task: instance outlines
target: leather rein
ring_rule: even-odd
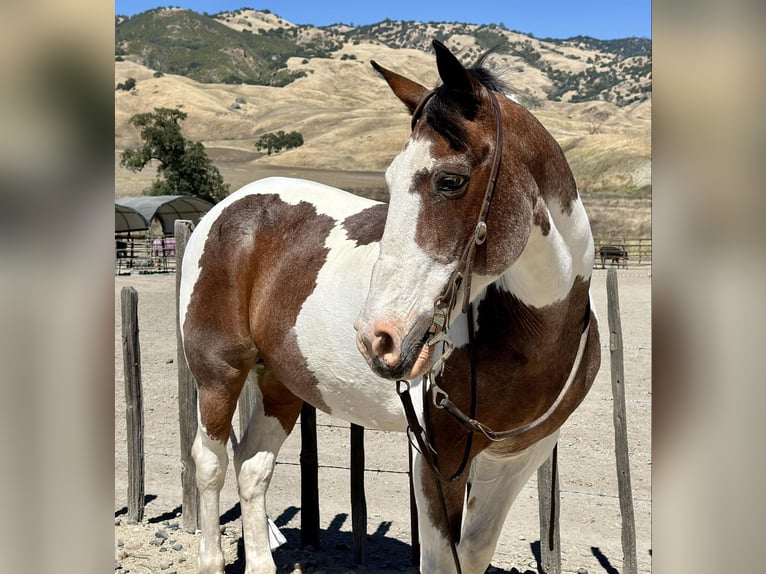
[[[471,279],[476,248],[486,241],[488,230],[486,222],[500,169],[503,144],[503,131],[502,118],[496,96],[488,91],[495,121],[495,147],[490,174],[476,226],[464,248],[444,291],[434,302],[434,315],[426,345],[433,346],[442,343],[442,355],[423,377],[422,386],[424,412],[428,391],[433,390],[432,402],[434,407],[448,413],[469,432],[461,462],[452,474],[446,475],[439,469],[436,450],[430,441],[428,417],[424,414],[425,428],[421,425],[410,395],[410,382],[406,380],[397,380],[397,391],[406,415],[410,443],[418,450],[434,475],[453,557],[458,574],[462,573],[456,543],[449,529],[448,513],[441,483],[451,483],[462,475],[468,464],[475,434],[480,433],[492,442],[502,441],[528,432],[544,424],[561,404],[573,383],[580,365],[588,335],[590,324],[590,301],[586,313],[586,321],[572,369],[558,396],[545,412],[532,421],[508,430],[495,431],[476,419],[478,354],[472,305],[470,303]],[[460,311],[467,315],[470,365],[470,403],[469,414],[465,413],[450,400],[448,393],[439,387],[435,382],[454,347],[447,333],[451,315],[458,302],[458,294],[462,286],[463,290]],[[412,130],[435,92],[431,90],[421,101],[413,112]],[[553,519],[549,536],[549,546],[553,548]],[[554,470],[556,467],[556,447],[554,447]],[[555,470],[552,489],[556,487]],[[555,508],[552,504],[551,515],[555,514]]]

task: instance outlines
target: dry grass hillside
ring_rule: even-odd
[[[130,116],[160,107],[178,107],[189,115],[182,125],[185,136],[203,144],[233,190],[252,179],[275,173],[288,173],[338,184],[365,194],[383,197],[383,172],[409,136],[409,119],[404,108],[369,64],[370,59],[430,86],[438,81],[432,54],[416,49],[394,49],[375,42],[347,43],[330,58],[289,58],[287,68],[303,70],[307,74],[284,87],[225,84],[204,84],[169,73],[155,78],[155,71],[131,60],[115,62],[115,84],[134,77],[138,84],[133,91],[115,91],[116,195],[138,195],[154,176],[149,169],[137,175],[119,167],[119,151],[139,144],[138,132],[128,124]],[[620,107],[605,101],[574,103],[546,101],[536,97],[532,111],[555,136],[566,153],[588,205],[597,235],[647,236],[650,232],[651,148],[650,144],[651,100]],[[262,134],[279,130],[302,132],[304,143],[300,148],[268,156],[255,151],[255,143]],[[529,67],[522,70],[499,61],[508,81],[521,94],[537,94],[545,82],[538,69]],[[263,26],[287,26],[274,16],[260,15]],[[451,41],[456,48],[474,41],[471,37],[454,36]],[[551,57],[564,58],[575,67],[578,61],[554,52]],[[246,25],[233,21],[230,25]]]

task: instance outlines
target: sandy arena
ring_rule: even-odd
[[[179,529],[181,496],[175,329],[175,276],[171,274],[117,276],[115,280],[115,566],[116,572],[162,572],[184,574],[195,572],[198,536]],[[349,430],[346,422],[318,412],[319,488],[322,533],[320,549],[300,550],[300,433],[297,427],[283,447],[267,498],[268,511],[288,540],[274,555],[280,573],[416,572],[410,561],[410,535],[406,440],[404,434],[367,431],[365,477],[368,518],[368,564],[363,567],[352,564],[349,480]],[[586,400],[562,428],[559,446],[559,471],[561,490],[561,540],[563,572],[614,573],[622,570],[621,525],[615,465],[606,293],[606,271],[595,270],[592,285],[593,304],[599,317],[602,348],[602,368]],[[639,573],[651,572],[651,282],[649,266],[618,271],[624,346],[628,433],[635,514]],[[139,317],[145,428],[146,516],[141,524],[128,524],[126,512],[127,488],[127,451],[119,294],[124,286],[135,286],[139,295]],[[536,478],[527,484],[511,509],[488,573],[538,573],[539,534]],[[236,483],[231,462],[221,497],[223,542],[228,574],[245,571]]]

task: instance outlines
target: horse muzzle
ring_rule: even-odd
[[[354,326],[357,331],[356,341],[358,349],[372,370],[378,375],[384,378],[394,380],[417,378],[427,371],[431,363],[431,348],[427,343],[431,319],[424,317],[405,333],[394,323],[386,321],[375,321],[371,327],[365,327],[358,321]]]

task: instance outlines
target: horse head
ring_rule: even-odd
[[[539,190],[535,181],[536,151],[548,142],[538,142],[540,135],[529,113],[503,94],[501,86],[491,73],[479,66],[465,68],[446,46],[434,40],[441,85],[433,90],[371,62],[412,115],[412,134],[403,149],[391,163],[385,175],[390,194],[388,215],[366,302],[355,325],[358,347],[375,373],[390,379],[415,378],[427,370],[433,357],[426,342],[433,331],[434,303],[453,287],[453,302],[477,295],[480,289],[498,278],[517,259],[527,243]],[[476,250],[468,269],[459,269],[468,250]],[[451,286],[457,272],[469,275]]]

